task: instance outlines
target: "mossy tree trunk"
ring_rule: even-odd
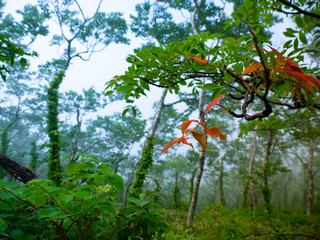
[[[142,151],[142,155],[140,159],[140,165],[136,172],[135,177],[135,179],[132,187],[130,191],[130,196],[131,196],[139,198],[140,194],[142,193],[142,189],[144,181],[147,175],[149,169],[152,165],[153,159],[153,140],[158,124],[160,120],[161,113],[164,107],[165,107],[164,102],[167,92],[166,88],[162,93],[156,113],[151,127],[150,129],[147,137]]]
[[[177,170],[175,174],[175,179],[173,192],[174,208],[178,208],[180,204],[179,196],[180,192],[180,190],[178,184],[178,176],[179,174]]]
[[[49,179],[53,180],[58,186],[61,182],[62,176],[62,167],[60,161],[60,141],[59,124],[58,117],[59,113],[58,111],[59,97],[58,90],[61,83],[65,75],[65,71],[62,70],[55,76],[53,80],[50,84],[50,86],[47,90],[48,98],[48,103],[47,124],[48,124],[47,128],[47,132],[49,136],[49,148],[50,146],[49,152],[48,173],[47,175]]]

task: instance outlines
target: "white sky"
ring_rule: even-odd
[[[118,44],[111,44],[102,52],[93,54],[90,61],[85,62],[79,59],[73,59],[72,64],[66,73],[66,77],[63,82],[60,89],[63,91],[73,90],[79,92],[92,86],[94,86],[97,91],[103,91],[105,83],[116,75],[120,75],[124,73],[128,66],[126,62],[126,57],[136,48],[141,46],[143,40],[135,38],[131,33],[127,37],[131,39],[130,45]],[[127,21],[130,20],[129,15],[134,13],[135,5],[138,3],[143,2],[143,0],[119,0],[115,1],[109,0],[104,0],[101,6],[101,11],[107,12],[122,12]],[[49,46],[49,39],[43,37],[36,40],[32,47],[41,56],[36,60],[32,60],[31,64],[45,63],[53,57],[58,58],[57,52],[54,48]],[[144,97],[137,101],[136,104],[142,112],[144,117],[150,116],[152,109],[153,102],[159,100],[162,90],[163,89],[155,89],[149,94],[148,99]],[[16,10],[21,9],[28,3],[37,4],[37,0],[7,0],[5,11],[14,14]],[[282,33],[283,30],[287,27],[292,27],[292,25],[289,21],[285,21],[284,24],[273,28],[276,32],[273,38],[274,42],[273,46],[277,48],[283,44],[286,40]],[[85,13],[95,10],[98,0],[79,0],[80,3]],[[121,111],[126,104],[125,103],[121,104],[117,103],[113,108],[114,109],[107,108],[107,111]],[[167,98],[167,102],[171,102],[174,98]]]

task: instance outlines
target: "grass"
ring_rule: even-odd
[[[293,239],[297,240],[304,239],[320,239],[320,214],[309,217],[302,213],[279,209],[273,209],[271,214],[266,213],[263,209],[254,210],[250,208],[233,210],[216,204],[213,204],[202,211],[196,214],[194,223],[191,229],[186,226],[187,214],[187,210],[167,210],[163,213],[168,222],[170,229],[166,236],[167,239],[197,239],[201,240],[222,239],[247,239],[251,240],[256,239]]]

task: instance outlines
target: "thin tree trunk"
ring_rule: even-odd
[[[252,199],[252,205],[255,210],[256,208],[258,203],[255,190],[255,186],[253,182],[252,176],[253,166],[256,154],[257,146],[256,137],[258,129],[258,125],[256,125],[254,129],[253,137],[252,144],[253,142],[253,147],[251,156],[249,164],[249,180],[250,188]]]
[[[270,203],[271,195],[270,190],[268,186],[268,175],[269,165],[268,167],[269,162],[269,158],[272,151],[271,149],[272,145],[273,133],[269,126],[268,129],[268,136],[265,150],[265,154],[263,162],[262,184],[262,190],[263,198],[265,203],[265,207],[267,212],[271,212],[271,207]]]
[[[196,172],[196,168],[192,173],[190,180],[190,189],[189,187],[190,192],[189,201],[189,206],[191,203],[192,197],[194,186],[194,181],[196,174],[197,170]]]
[[[139,162],[137,162],[139,161],[135,162],[132,168],[132,170],[129,177],[128,178],[128,179],[125,190],[124,195],[124,204],[128,203],[127,202],[127,197],[129,192],[130,186],[131,186],[133,181],[134,173],[137,167]]]
[[[311,139],[309,139],[308,159],[307,176],[308,181],[307,190],[307,215],[311,215],[312,213],[313,195],[313,172],[312,174],[313,166],[313,145]]]
[[[179,203],[179,192],[180,192],[178,184],[178,177],[179,173],[177,170],[175,174],[175,179],[173,193],[174,207],[177,208],[178,208],[180,204]]]
[[[225,201],[223,189],[223,174],[224,168],[222,158],[222,152],[220,148],[219,150],[219,161],[220,165],[219,178],[219,185],[220,199],[220,203],[223,205],[225,205]]]
[[[313,198],[314,190],[314,185],[313,180],[314,176],[313,171],[313,161],[314,151],[315,151],[320,140],[320,137],[318,137],[314,143],[311,138],[309,138],[308,147],[308,157],[307,176],[308,181],[307,190],[307,215],[311,215],[312,213]],[[308,133],[308,129],[306,129],[307,131]]]

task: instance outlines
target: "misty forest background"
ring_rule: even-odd
[[[57,239],[162,239],[281,239],[320,239],[320,153],[319,102],[310,104],[290,93],[280,99],[269,116],[250,121],[234,117],[222,108],[215,107],[205,115],[206,124],[220,128],[228,139],[208,138],[202,173],[199,177],[199,154],[201,147],[196,141],[192,141],[194,148],[177,143],[160,155],[161,151],[168,142],[179,137],[181,123],[191,119],[199,119],[199,99],[203,98],[205,107],[220,93],[214,85],[202,83],[203,79],[216,76],[201,74],[201,70],[187,76],[203,88],[194,89],[189,83],[178,90],[161,88],[139,81],[141,85],[159,98],[147,118],[141,112],[143,104],[136,104],[128,96],[132,93],[129,87],[101,89],[89,88],[82,91],[58,91],[61,83],[68,80],[68,70],[74,61],[87,61],[108,47],[117,48],[117,44],[130,44],[128,32],[135,35],[135,39],[141,39],[141,46],[128,56],[128,64],[135,63],[133,55],[145,52],[144,48],[151,49],[191,38],[202,33],[222,33],[228,37],[236,39],[250,35],[250,28],[243,22],[223,28],[237,17],[249,0],[230,0],[218,2],[209,0],[147,1],[138,4],[129,19],[124,19],[121,13],[99,11],[102,4],[108,5],[107,1],[95,1],[96,10],[87,15],[86,9],[76,0],[51,1],[38,0],[37,5],[16,6],[19,17],[6,13],[5,1],[0,0],[1,67],[0,130],[0,176],[1,180],[0,199],[0,236],[6,239]],[[258,37],[281,52],[284,44],[297,54],[300,64],[319,80],[320,10],[319,1],[292,1],[305,12],[289,14],[297,9],[285,4],[286,0],[273,3],[272,18],[254,16],[255,21],[262,25]],[[45,58],[37,55],[37,40],[50,42],[51,47],[59,50],[53,59],[47,59],[45,64],[37,65],[37,58]],[[274,33],[269,29],[284,21],[293,25],[283,29],[283,42],[268,43]],[[96,185],[93,192],[83,195],[76,193],[76,189],[84,192],[83,183]],[[224,97],[220,105],[242,107],[240,103]],[[68,213],[66,209],[75,209],[86,201],[90,207]],[[222,36],[210,42],[211,47],[219,47],[223,40]],[[63,196],[56,190],[60,185],[69,191]],[[98,202],[102,195],[108,202],[103,209]],[[195,182],[202,180],[194,201]],[[254,113],[257,108],[253,105],[248,107],[248,113]],[[14,54],[10,55],[9,43],[15,45]],[[194,220],[190,208],[193,203],[196,208]],[[274,94],[279,98],[286,90],[281,89]],[[29,211],[20,222],[15,222],[25,211]],[[99,176],[108,176],[107,184]],[[117,82],[123,76],[115,76],[113,81]],[[101,61],[100,68],[109,68]],[[303,15],[309,11],[316,16]],[[38,192],[39,199],[31,198]],[[23,188],[31,183],[29,191]],[[100,235],[106,229],[114,230]],[[94,203],[102,208],[93,209]],[[114,189],[102,188],[111,185]],[[90,162],[98,163],[91,167]],[[226,4],[230,11],[226,12]]]

